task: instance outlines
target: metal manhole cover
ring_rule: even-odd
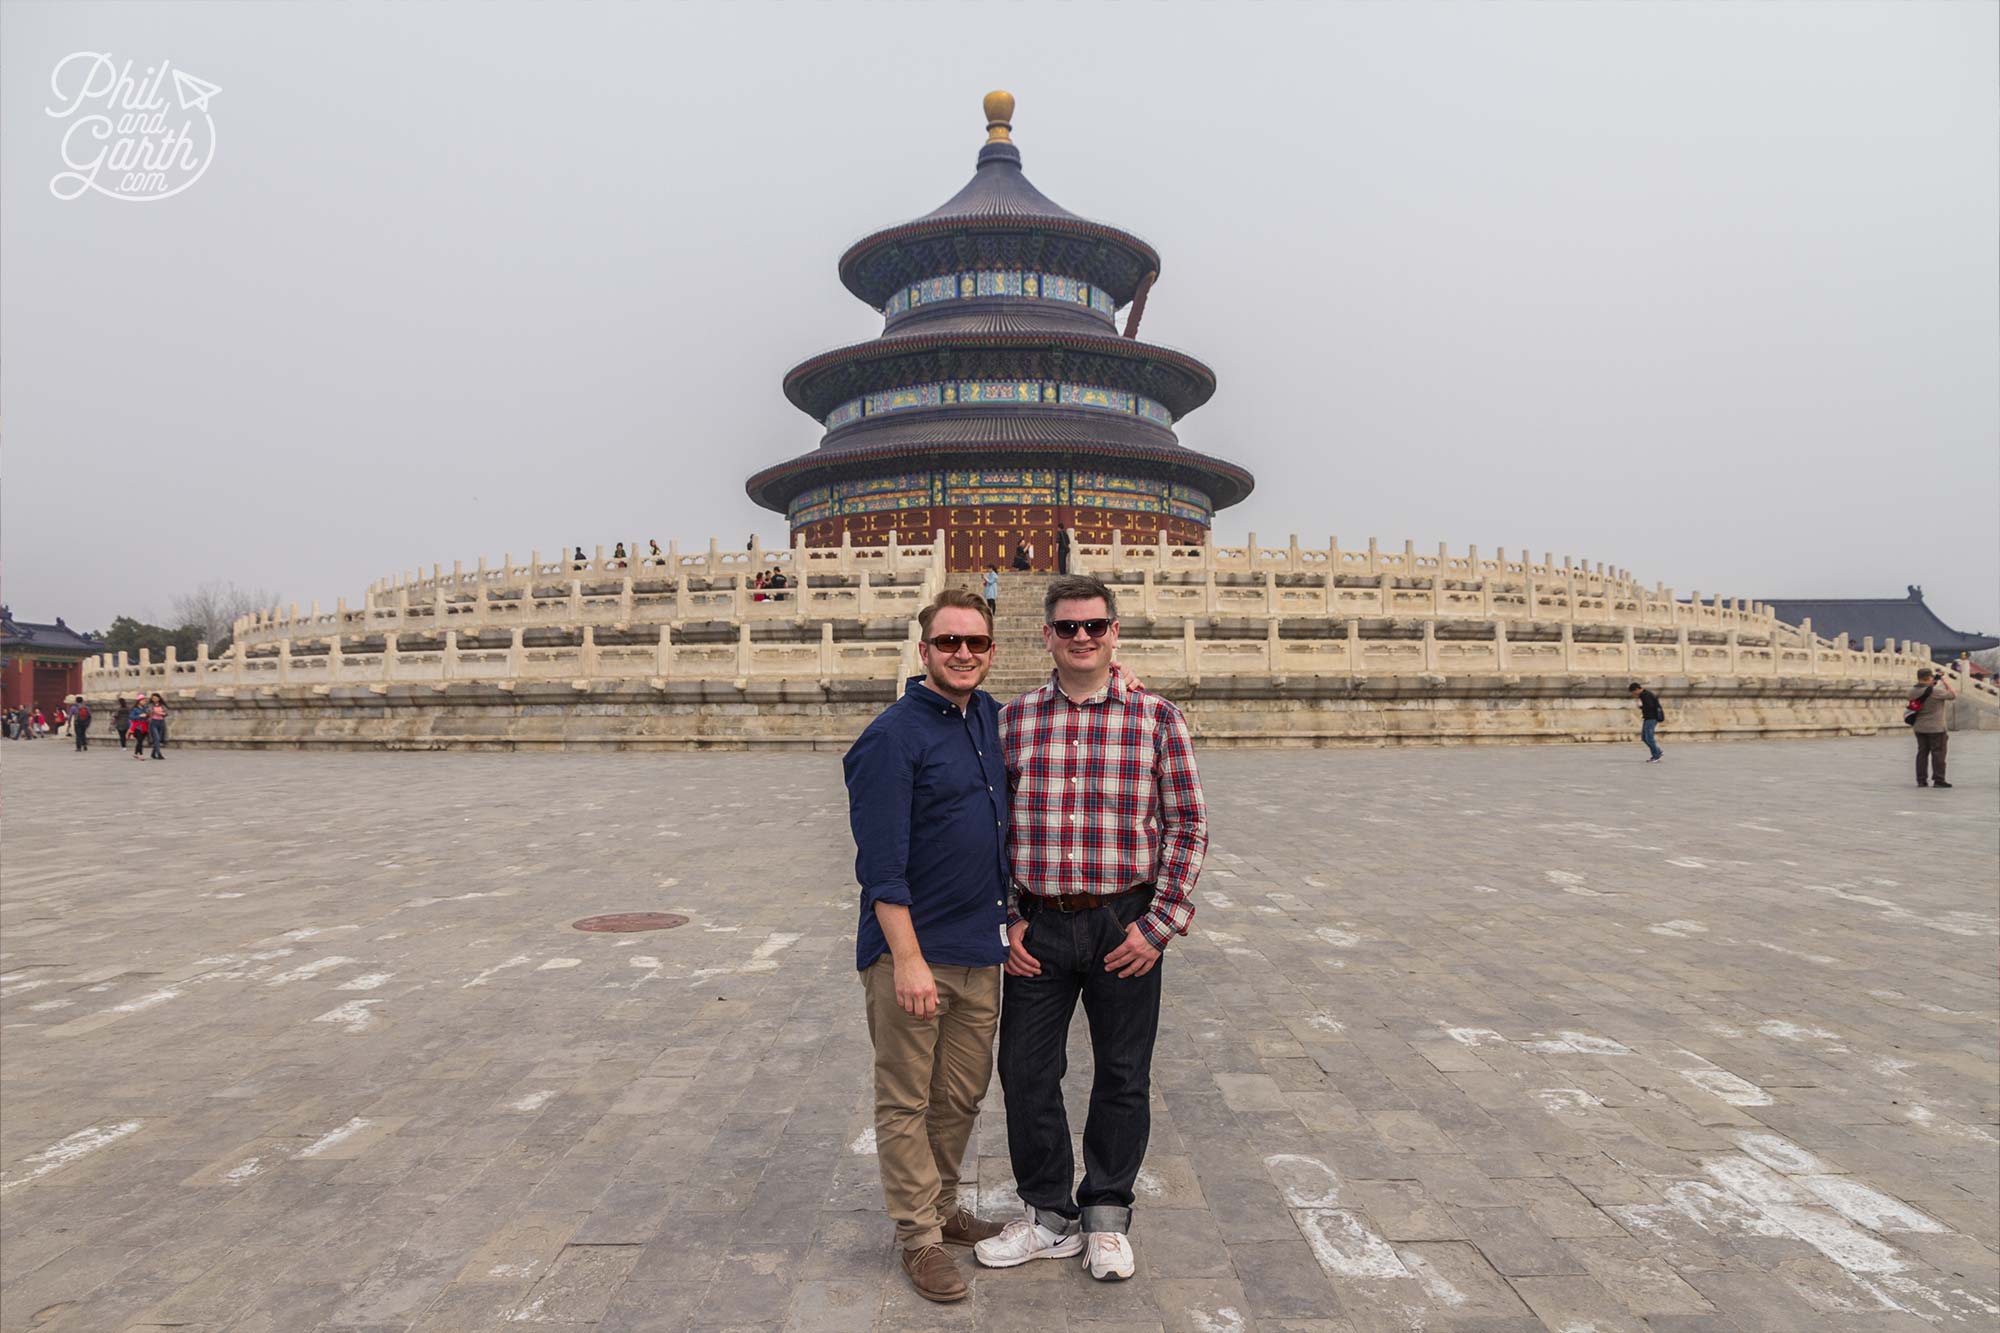
[[[676,914],[653,912],[627,912],[589,917],[572,922],[572,928],[585,932],[620,933],[667,929],[681,926],[687,923],[688,918]]]

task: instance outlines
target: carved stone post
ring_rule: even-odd
[[[386,682],[393,680],[398,658],[398,635],[394,630],[384,633],[384,647],[381,657],[381,679]]]
[[[655,675],[664,678],[671,675],[674,658],[671,636],[672,628],[671,624],[661,624],[656,646]]]
[[[523,674],[525,666],[524,629],[519,625],[512,627],[508,655],[508,675],[510,679],[517,678]]]
[[[1191,685],[1199,685],[1201,677],[1199,662],[1199,651],[1196,637],[1194,620],[1184,617],[1183,624],[1182,646],[1185,675]]]
[[[1503,674],[1509,671],[1511,664],[1510,646],[1505,621],[1493,620],[1496,669]]]
[[[441,678],[446,681],[457,679],[459,659],[458,633],[455,629],[445,630],[441,666]]]
[[[1560,639],[1562,662],[1562,669],[1565,674],[1573,674],[1576,667],[1572,624],[1566,620],[1560,624]]]
[[[1439,659],[1436,638],[1436,620],[1427,619],[1423,622],[1422,657],[1424,672],[1435,674],[1438,670]]]

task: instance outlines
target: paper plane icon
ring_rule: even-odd
[[[181,109],[197,109],[207,112],[209,99],[221,91],[218,86],[190,75],[175,68],[172,72]]]

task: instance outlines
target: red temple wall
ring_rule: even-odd
[[[947,568],[954,571],[980,570],[989,565],[1010,569],[1016,544],[1029,544],[1033,569],[1053,572],[1056,567],[1056,536],[1059,528],[1070,528],[1079,542],[1106,543],[1121,529],[1128,544],[1153,544],[1164,528],[1169,543],[1200,546],[1208,534],[1204,524],[1177,516],[1089,507],[1047,505],[924,507],[837,516],[794,527],[793,539],[803,538],[808,546],[839,546],[844,531],[855,546],[885,545],[892,531],[909,544],[928,543],[940,529],[946,533]]]
[[[62,702],[65,697],[81,692],[82,661],[56,662],[47,660],[39,662],[28,656],[9,656],[0,670],[0,706],[9,709],[26,705],[40,705],[46,713]]]

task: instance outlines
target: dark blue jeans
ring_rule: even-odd
[[[1018,1194],[1052,1230],[1072,1230],[1080,1217],[1083,1230],[1129,1233],[1134,1184],[1148,1144],[1150,1067],[1158,1027],[1164,958],[1143,976],[1122,979],[1104,968],[1102,959],[1125,939],[1125,927],[1148,910],[1150,895],[1141,894],[1081,913],[1042,910],[1032,917],[1024,943],[1043,969],[1035,978],[1005,976],[997,1060],[1008,1121],[1009,1148]],[[1073,1163],[1070,1130],[1062,1093],[1068,1033],[1079,997],[1089,1023],[1094,1073],[1083,1140],[1085,1175],[1072,1197]]]
[[[1642,720],[1641,740],[1649,749],[1653,758],[1661,757],[1662,751],[1655,739],[1657,720],[1651,718]]]

